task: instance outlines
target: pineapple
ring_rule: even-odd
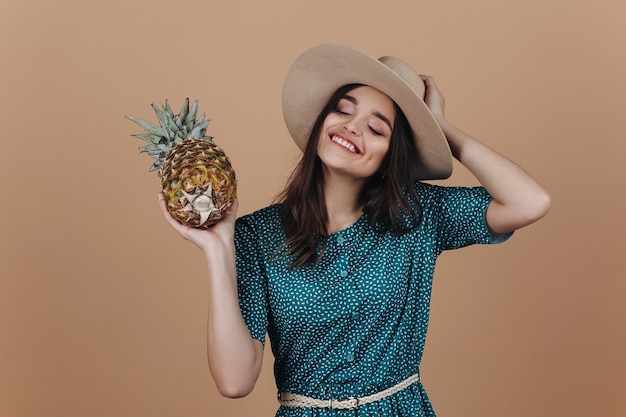
[[[199,229],[206,229],[219,221],[231,207],[236,196],[236,180],[235,173],[228,158],[206,133],[206,129],[209,123],[204,113],[196,120],[198,105],[196,100],[190,108],[188,99],[186,99],[178,115],[174,115],[167,100],[160,108],[153,104],[160,126],[132,116],[125,117],[141,126],[147,133],[132,135],[148,142],[148,145],[140,148],[140,152],[146,152],[156,160],[149,171],[157,170],[169,213],[182,224]]]

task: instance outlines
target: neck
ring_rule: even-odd
[[[356,181],[352,178],[339,177],[326,175],[325,183],[324,185],[325,201],[328,214],[328,220],[327,229],[329,234],[343,229],[353,224],[362,214],[362,207],[359,201],[359,197],[363,183],[362,181]]]

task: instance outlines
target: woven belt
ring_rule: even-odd
[[[278,400],[281,406],[286,407],[321,408],[331,409],[354,410],[363,405],[373,403],[379,401],[396,393],[419,381],[420,377],[418,372],[401,382],[391,387],[377,393],[358,398],[352,397],[342,400],[329,399],[325,400],[312,398],[297,394],[286,392],[278,392]]]

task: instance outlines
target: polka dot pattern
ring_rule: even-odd
[[[292,261],[281,247],[285,240],[281,224],[281,204],[272,205],[237,220],[235,234],[237,273],[241,311],[252,336],[264,343],[266,332],[270,338],[275,361],[274,370],[278,389],[320,399],[358,397],[373,394],[396,384],[419,371],[429,319],[432,283],[436,260],[442,251],[479,243],[500,243],[511,235],[492,236],[486,227],[485,211],[492,198],[483,188],[445,187],[417,182],[415,186],[423,209],[423,219],[418,229],[403,235],[379,234],[370,226],[366,215],[361,216],[353,225],[329,236],[326,251],[318,264],[294,269],[287,268]],[[358,416],[435,416],[422,384],[418,382],[403,391],[376,403],[359,407]],[[355,411],[295,408],[280,408],[275,416],[296,416],[355,415]]]

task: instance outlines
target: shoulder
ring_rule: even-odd
[[[434,194],[440,192],[443,187],[436,185],[419,181],[415,181],[413,185],[419,197],[422,198],[422,197],[427,198]]]
[[[282,212],[283,204],[273,204],[271,205],[242,216],[237,219],[238,223],[240,221],[254,223],[260,222],[271,221],[277,219],[282,219]]]
[[[235,234],[249,233],[251,232],[260,235],[276,234],[282,231],[282,218],[283,204],[274,204],[258,210],[240,217],[236,220],[235,229]]]
[[[446,198],[446,194],[449,192],[450,188],[448,187],[426,183],[419,181],[414,183],[414,188],[418,196],[420,205],[424,208],[439,205]]]
[[[445,186],[429,184],[430,183],[415,182],[415,188],[419,198],[419,202],[425,214],[449,215],[461,213],[475,213],[479,215],[484,212],[492,200],[492,198],[483,186],[468,187],[460,186]]]
[[[434,202],[439,202],[451,199],[463,199],[467,198],[490,199],[491,197],[483,186],[470,187],[456,186],[444,186],[421,182],[415,182],[414,186],[421,203]]]

